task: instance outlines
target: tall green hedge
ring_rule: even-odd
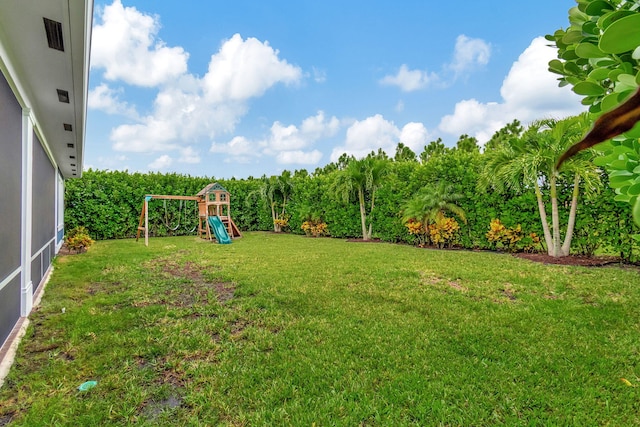
[[[374,236],[385,241],[411,243],[412,239],[401,220],[401,208],[421,187],[443,180],[452,184],[456,192],[466,196],[459,203],[466,213],[467,223],[461,225],[459,244],[465,248],[487,249],[491,247],[485,236],[491,220],[498,217],[506,226],[521,225],[524,232],[542,234],[534,191],[502,194],[478,190],[477,181],[484,162],[482,153],[454,149],[432,157],[424,164],[413,161],[394,161],[389,163],[390,173],[376,195],[376,207],[372,216]],[[194,195],[209,183],[217,181],[231,193],[231,215],[241,230],[273,230],[270,211],[259,197],[260,178],[217,180],[212,177],[193,177],[189,175],[88,170],[81,179],[67,181],[66,196],[65,227],[85,226],[94,239],[132,238],[136,235],[143,199],[146,194]],[[634,237],[640,231],[633,225],[629,204],[615,202],[603,172],[603,184],[595,198],[580,200],[572,252],[588,254],[598,250],[620,255],[630,261],[638,260],[640,250]],[[327,223],[331,236],[341,238],[360,237],[361,229],[358,205],[355,199],[347,204],[329,190],[338,172],[338,165],[330,165],[313,174],[295,173],[293,179],[294,190],[287,211],[290,216],[288,232],[302,233],[300,227],[310,213]],[[155,236],[182,235],[191,233],[197,223],[195,202],[152,200],[149,207],[150,235]],[[570,193],[570,189],[561,195],[561,207],[568,206]]]

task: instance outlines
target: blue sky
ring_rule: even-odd
[[[181,2],[149,0],[95,0],[86,142],[85,168],[138,171],[157,171],[223,178],[269,175],[304,168],[311,172],[346,153],[360,157],[381,147],[391,156],[400,140],[419,154],[426,143],[441,137],[447,146],[454,146],[461,133],[476,136],[482,144],[498,129],[516,118],[525,123],[545,117],[560,118],[583,111],[579,98],[567,88],[557,88],[556,76],[545,71],[555,52],[542,37],[568,25],[568,10],[576,4],[573,0],[447,2],[427,0],[415,1],[250,1],[186,0]]]

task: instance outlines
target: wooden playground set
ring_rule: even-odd
[[[214,240],[221,244],[230,244],[233,238],[241,237],[241,233],[231,217],[230,208],[230,193],[218,183],[211,183],[204,188],[194,196],[158,195],[146,195],[142,205],[142,210],[137,231],[136,241],[138,241],[142,232],[144,231],[145,245],[148,246],[149,232],[149,202],[152,200],[170,200],[193,201],[197,202],[198,210],[198,236],[205,239]]]

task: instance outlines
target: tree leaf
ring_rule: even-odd
[[[604,30],[608,28],[611,24],[627,16],[636,14],[636,12],[628,10],[618,10],[620,11],[611,12],[603,15],[599,18],[597,23],[598,27]]]
[[[609,2],[602,0],[597,0],[591,2],[587,4],[584,11],[587,15],[594,16],[599,16],[603,14],[603,12],[613,10],[613,6],[610,5]]]
[[[562,42],[568,45],[580,42],[584,39],[584,35],[583,35],[582,31],[575,30],[571,30],[566,33],[562,38]]]
[[[561,61],[554,59],[549,62],[549,70],[552,72],[559,74],[564,74],[564,67]]]
[[[594,70],[593,70],[589,73],[588,78],[596,81],[600,81],[606,79],[611,71],[607,68],[594,68]]]
[[[640,46],[640,31],[637,30],[640,28],[640,14],[634,14],[622,18],[614,22],[605,30],[600,39],[599,43],[599,47],[603,52],[617,54],[633,50]]]
[[[621,74],[617,76],[617,80],[622,83],[631,87],[637,86],[636,77],[635,75],[627,74]]]
[[[574,86],[573,90],[576,94],[590,96],[596,96],[605,94],[605,89],[601,86],[593,82],[588,81],[584,81],[579,83]]]
[[[633,210],[633,215],[634,221],[636,224],[636,225],[640,226],[640,196],[638,199],[637,197]]]
[[[623,134],[626,138],[636,139],[640,138],[640,122],[637,122],[632,129],[628,131]]]
[[[580,43],[575,50],[576,55],[581,58],[599,58],[606,57],[606,54],[599,49],[597,45],[590,43]]]
[[[640,195],[640,183],[638,183],[629,187],[629,188],[626,193],[627,195],[634,196]]]

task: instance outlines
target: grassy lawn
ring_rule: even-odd
[[[36,310],[9,377],[0,391],[0,426],[12,419],[11,425],[293,425],[297,426],[366,425],[510,425],[640,425],[640,271],[615,267],[587,268],[539,265],[504,254],[425,250],[390,244],[368,244],[267,233],[251,233],[229,245],[215,245],[192,237],[151,239],[149,248],[132,240],[98,242],[86,254],[60,257],[40,307]],[[96,388],[82,392],[76,388],[86,380],[98,380]]]

